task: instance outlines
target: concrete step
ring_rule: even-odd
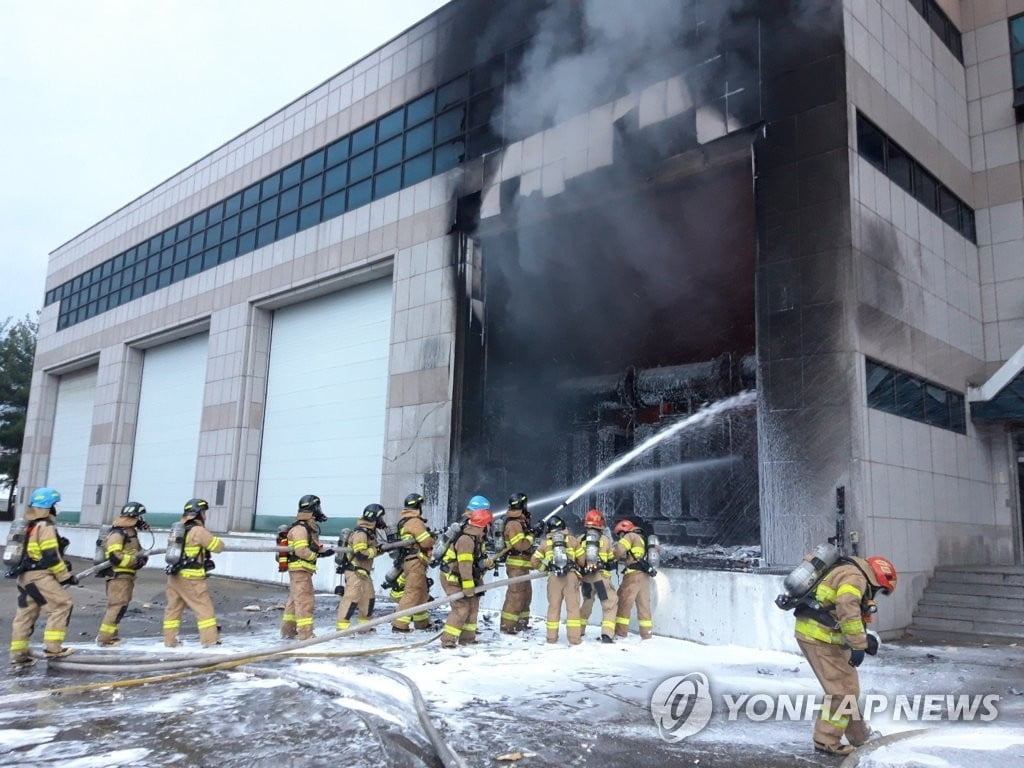
[[[934,578],[929,582],[926,592],[935,592],[972,595],[991,597],[1004,597],[1019,595],[1024,599],[1024,587],[1018,587],[1013,585],[958,581]]]
[[[1024,575],[1024,566],[1016,565],[980,565],[976,566],[941,567],[936,569],[936,573],[944,572],[963,573],[973,573],[977,574],[988,573],[996,573]]]
[[[910,632],[915,632],[919,630],[932,631],[939,633],[957,633],[973,635],[985,635],[1011,638],[1016,639],[1024,639],[1024,625],[981,621],[975,621],[968,618],[957,619],[935,618],[923,616],[915,618]]]
[[[991,571],[975,572],[961,572],[942,570],[937,570],[933,577],[932,582],[936,584],[943,583],[980,584],[1024,587],[1024,572]]]
[[[913,639],[936,644],[971,645],[992,645],[997,646],[1024,645],[1024,640],[1018,637],[995,635],[986,635],[974,633],[953,632],[946,630],[937,631],[913,626],[907,632],[907,637]]]
[[[982,621],[994,623],[1003,623],[1019,627],[1024,627],[1024,610],[1012,611],[993,609],[985,609],[974,606],[960,606],[933,602],[930,594],[926,593],[925,597],[914,612],[914,621],[924,618]]]
[[[1010,596],[994,597],[980,595],[937,591],[929,588],[923,594],[922,601],[954,606],[960,606],[966,609],[1000,610],[1015,614],[1024,615],[1024,595],[1017,597]]]

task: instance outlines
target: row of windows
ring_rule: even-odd
[[[964,434],[966,430],[965,400],[963,395],[946,389],[938,385],[868,358],[866,364],[867,404],[871,407],[892,414]]]
[[[963,53],[961,33],[937,3],[936,0],[910,0],[911,4],[926,21],[940,39],[959,61],[963,64]]]
[[[858,152],[862,156],[950,226],[972,242],[976,242],[975,211],[957,197],[954,193],[877,127],[858,112],[857,117]]]
[[[524,43],[318,150],[291,165],[46,293],[45,304],[61,301],[57,329],[64,328],[205,270],[448,170],[465,160],[501,147],[499,114],[504,85],[525,49]]]

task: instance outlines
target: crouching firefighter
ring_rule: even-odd
[[[878,651],[878,638],[865,632],[865,624],[874,610],[874,598],[880,592],[887,595],[894,591],[898,577],[893,564],[885,557],[853,557],[839,558],[795,609],[795,635],[797,642],[825,693],[820,715],[815,723],[813,737],[815,750],[845,756],[869,739],[869,729],[862,719],[858,706],[860,690],[858,669],[866,654],[873,655]],[[841,743],[844,734],[849,743]]]
[[[531,569],[531,557],[534,547],[534,535],[531,529],[526,493],[514,493],[509,498],[505,523],[502,530],[503,548],[508,553],[505,561],[507,578],[512,578],[528,574]],[[532,596],[532,584],[529,580],[507,586],[504,602],[501,610],[500,631],[507,634],[513,634],[528,629]]]
[[[31,664],[33,660],[29,651],[29,641],[40,613],[45,612],[48,616],[43,636],[46,658],[59,658],[72,654],[73,650],[62,646],[73,608],[73,602],[62,587],[78,583],[63,556],[60,536],[53,519],[56,514],[56,505],[61,499],[60,492],[43,486],[32,493],[24,519],[24,530],[19,536],[17,558],[8,571],[8,575],[17,577],[18,605],[13,621],[10,649],[10,660],[13,665]],[[12,523],[12,536],[15,528],[19,523]],[[5,562],[9,559],[5,548]],[[7,548],[13,543],[9,540]]]
[[[149,530],[148,526],[143,519],[147,509],[141,503],[129,501],[122,509],[113,522],[101,545],[106,566],[96,573],[106,578],[106,589],[107,607],[101,622],[96,640],[97,645],[104,647],[117,646],[120,642],[118,629],[133,596],[137,571],[147,564],[148,558],[143,552],[139,541],[138,530]]]
[[[461,529],[444,551],[441,558],[442,586],[448,596],[462,591],[464,598],[452,602],[450,612],[443,630],[441,645],[446,648],[452,648],[461,643],[467,645],[477,642],[477,618],[480,598],[476,593],[476,588],[483,583],[483,562],[486,558],[485,545],[485,530],[493,519],[489,500],[478,495],[472,497],[467,505],[466,512],[468,516]]]
[[[396,608],[398,612],[427,602],[429,589],[426,568],[431,556],[435,541],[422,516],[423,495],[412,493],[405,498],[397,528],[398,537],[405,545],[395,559],[400,558],[401,573],[395,586],[402,586],[403,590]],[[410,632],[410,623],[417,629],[430,629],[431,625],[427,611],[393,619],[392,632]]]
[[[566,609],[566,632],[569,643],[574,646],[581,642],[583,621],[580,612],[580,587],[579,570],[583,561],[583,552],[576,537],[569,535],[565,520],[557,515],[548,519],[546,536],[532,556],[532,567],[548,572],[547,589],[548,604],[546,617],[547,643],[557,643],[562,603]]]
[[[180,645],[179,635],[182,614],[187,606],[195,615],[201,646],[208,647],[219,644],[219,628],[207,583],[207,573],[215,568],[211,554],[223,551],[224,542],[205,527],[205,514],[209,507],[207,500],[194,498],[185,503],[181,519],[171,528],[166,556],[168,578],[166,592],[166,605],[163,622],[164,645],[171,648]]]
[[[296,519],[287,531],[287,543],[290,549],[287,555],[289,582],[289,594],[282,617],[281,638],[305,640],[314,637],[313,626],[315,602],[313,583],[313,577],[316,572],[318,558],[335,555],[333,549],[324,549],[320,541],[320,524],[326,521],[327,517],[322,511],[320,498],[308,493],[299,499]]]
[[[336,630],[342,630],[350,628],[352,618],[358,612],[358,623],[365,623],[369,621],[374,609],[374,590],[370,575],[374,558],[378,555],[377,540],[377,530],[387,530],[384,519],[385,511],[382,505],[373,502],[365,507],[354,531],[349,535],[347,547],[350,551],[338,566],[345,579],[337,613]]]
[[[602,513],[596,509],[590,509],[584,517],[585,534],[580,544],[584,551],[581,588],[583,600],[581,610],[582,630],[585,634],[596,597],[602,608],[601,639],[602,643],[612,643],[616,625],[617,595],[611,580],[611,573],[616,567],[612,541],[604,532],[605,522]]]

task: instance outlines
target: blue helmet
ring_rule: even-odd
[[[35,490],[32,494],[29,500],[29,506],[44,509],[52,509],[57,503],[61,501],[61,494],[55,489],[48,487],[42,487]]]
[[[484,509],[490,509],[491,505],[487,498],[479,495],[475,495],[468,501],[467,509],[472,511]]]

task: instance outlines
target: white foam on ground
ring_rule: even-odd
[[[133,766],[146,765],[145,759],[151,752],[147,749],[123,749],[60,762],[63,768],[118,768],[122,766]]]
[[[44,744],[53,740],[60,732],[58,728],[51,727],[23,729],[8,729],[0,730],[0,753],[5,753],[23,747]]]
[[[898,742],[880,747],[862,757],[859,764],[860,768],[898,768],[905,766],[936,768],[987,768],[993,766],[1006,766],[1021,765],[1024,760],[1024,729],[1002,728],[973,728],[953,725],[934,729],[924,734],[919,734]],[[993,752],[1007,753],[995,756]]]

